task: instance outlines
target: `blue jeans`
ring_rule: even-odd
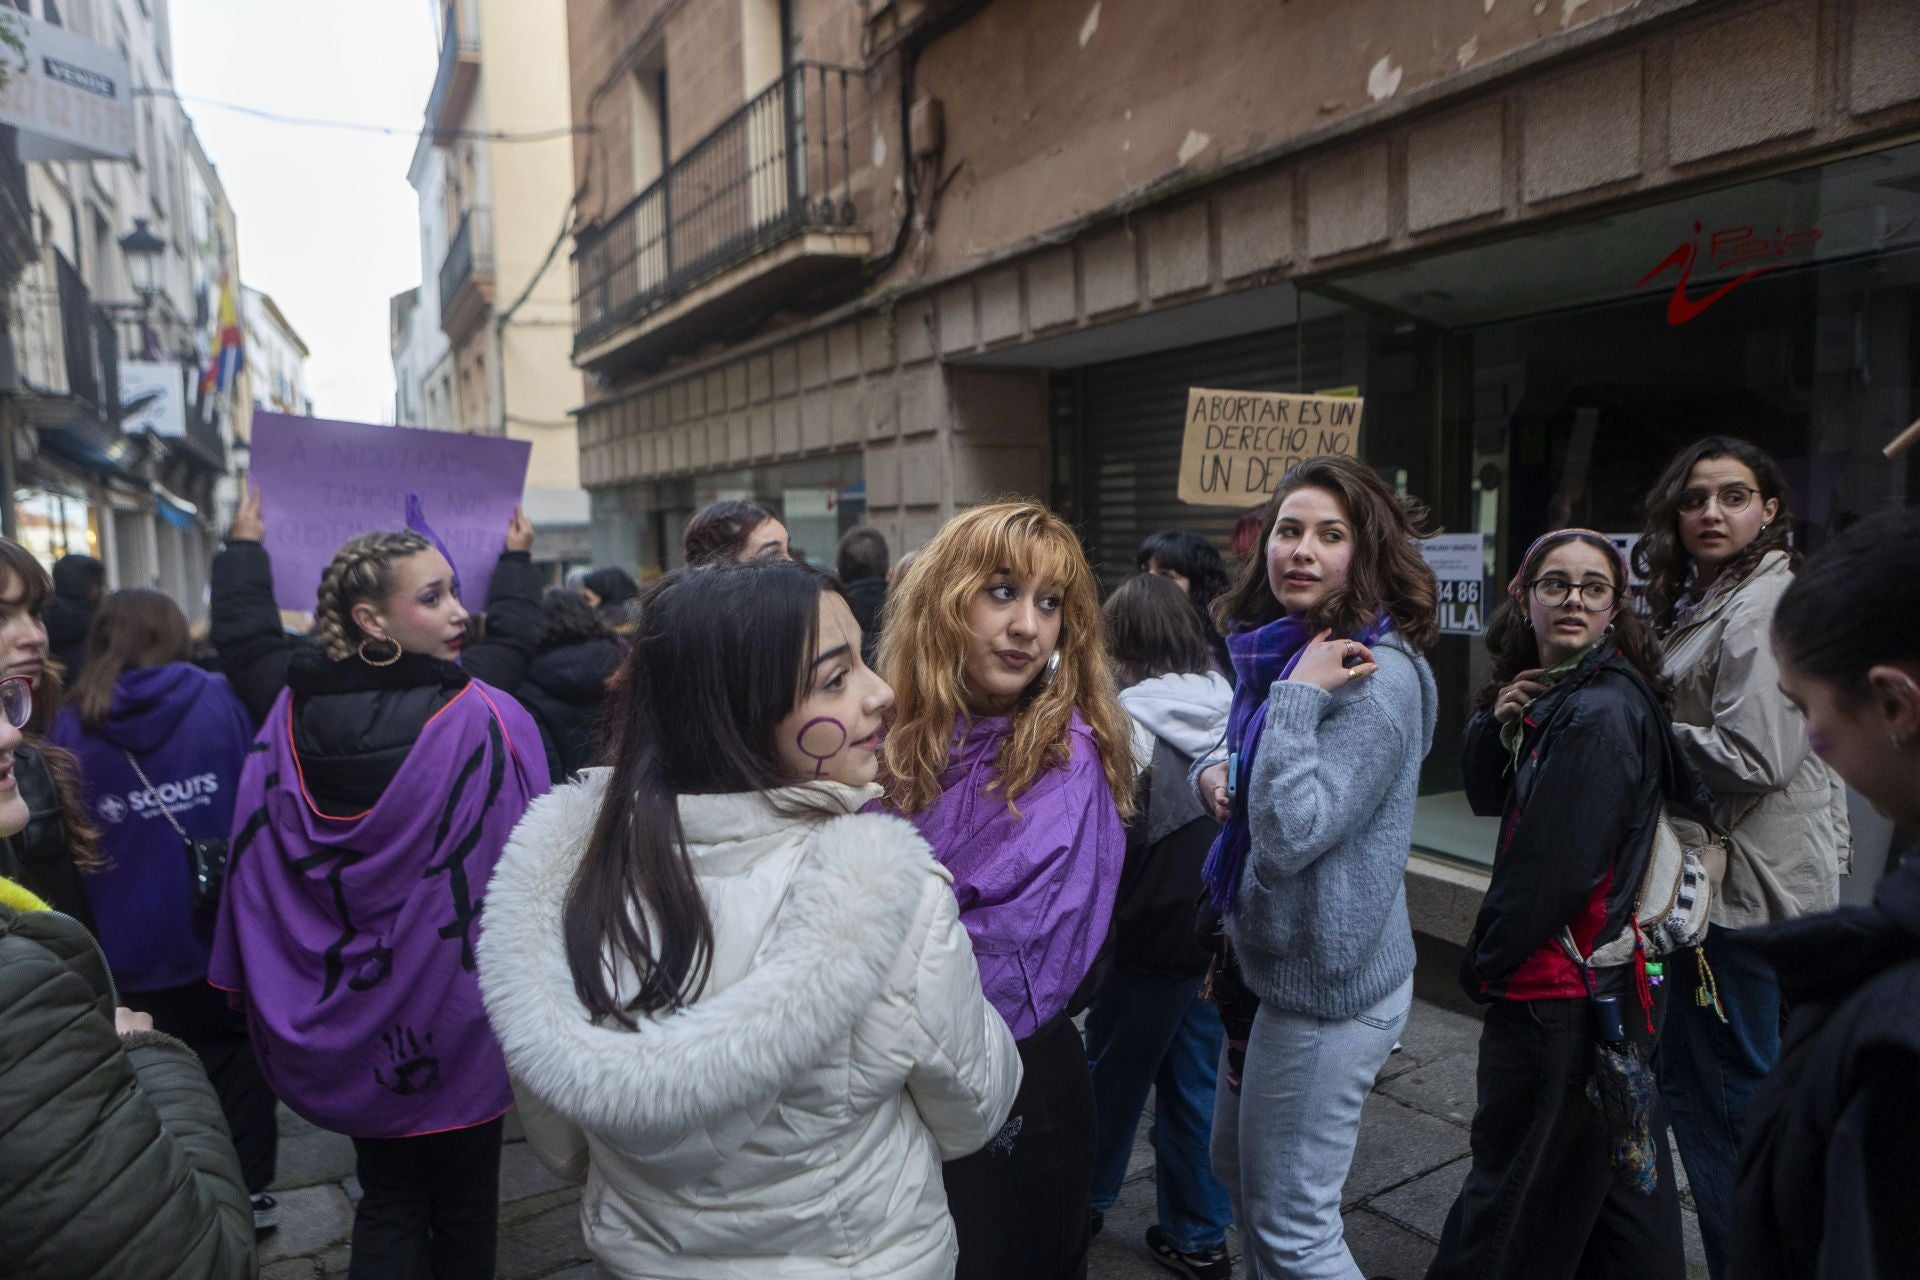
[[[1709,1274],[1718,1280],[1726,1264],[1739,1151],[1748,1112],[1761,1082],[1779,1059],[1780,992],[1772,967],[1736,943],[1739,931],[1710,926],[1702,948],[1713,975],[1727,1019],[1723,1024],[1712,1008],[1696,1004],[1697,962],[1691,955],[1668,960],[1670,993],[1657,1061],[1661,1090],[1695,1202]]]
[[[1223,1031],[1217,1007],[1197,998],[1202,978],[1181,979],[1114,971],[1089,1009],[1085,1031],[1096,1105],[1096,1153],[1091,1208],[1104,1213],[1114,1204],[1126,1175],[1138,1122],[1151,1087],[1156,1101],[1153,1128],[1159,1225],[1172,1247],[1188,1254],[1223,1244],[1232,1219],[1229,1198],[1208,1164],[1217,1065],[1222,1051]]]
[[[1249,1038],[1240,1095],[1220,1087],[1214,1123],[1213,1167],[1231,1194],[1250,1280],[1363,1280],[1344,1241],[1341,1196],[1355,1150],[1364,1104],[1408,1017],[1412,998],[1412,976],[1373,1006],[1351,1017],[1328,1020],[1261,1005]]]

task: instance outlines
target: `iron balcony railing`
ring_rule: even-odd
[[[476,207],[464,213],[441,266],[439,280],[441,314],[443,318],[451,311],[453,301],[462,287],[476,275],[492,275],[492,244],[489,211],[486,207]]]
[[[579,237],[575,251],[576,350],[592,344],[665,300],[732,264],[766,250],[801,229],[852,226],[849,83],[859,73],[818,63],[798,63],[708,134],[603,225]]]
[[[92,303],[91,296],[77,269],[56,249],[55,254],[57,294],[68,393],[94,406],[108,422],[118,422],[120,405],[118,383],[119,343],[112,319]]]

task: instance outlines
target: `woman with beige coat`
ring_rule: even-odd
[[[1844,790],[1836,774],[1814,754],[1803,718],[1782,693],[1769,639],[1771,618],[1797,567],[1785,486],[1774,459],[1745,440],[1709,436],[1677,454],[1647,499],[1648,526],[1634,557],[1648,579],[1648,602],[1664,644],[1664,672],[1674,684],[1673,728],[1714,797],[1716,822],[1730,834],[1705,941],[1694,959],[1669,960],[1669,980],[1677,984],[1659,1051],[1661,1087],[1695,1199],[1710,1273],[1717,1280],[1725,1267],[1734,1179],[1745,1117],[1757,1088],[1779,1056],[1780,994],[1771,967],[1733,943],[1739,931],[1830,908],[1838,901],[1838,877],[1850,867],[1850,836]]]

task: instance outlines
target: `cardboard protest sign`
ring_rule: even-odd
[[[1271,495],[1289,469],[1306,458],[1324,455],[1357,456],[1363,400],[1358,397],[1234,391],[1190,388],[1178,486],[1179,499],[1191,504],[1244,508],[1258,505]]]
[[[1437,611],[1441,634],[1482,635],[1488,613],[1485,584],[1485,535],[1478,533],[1438,534],[1418,542],[1419,549],[1428,566],[1434,570],[1438,584]]]
[[[342,544],[359,533],[407,528],[407,493],[417,493],[424,516],[452,559],[468,609],[480,611],[513,511],[521,500],[531,447],[526,441],[299,417],[256,411],[252,420],[250,483],[259,487],[266,530],[265,546],[272,559],[276,601],[282,609],[312,611],[322,572]]]

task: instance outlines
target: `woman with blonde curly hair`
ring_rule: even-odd
[[[475,947],[484,889],[514,824],[550,783],[538,727],[501,685],[523,676],[539,629],[538,575],[526,558],[533,530],[517,512],[489,596],[489,639],[466,647],[469,618],[447,555],[417,531],[366,532],[344,543],[322,575],[315,610],[315,644],[280,634],[257,493],[242,506],[213,571],[213,633],[229,677],[263,723],[240,777],[226,880],[219,906],[208,981],[239,996],[264,1075],[278,1097],[314,1124],[353,1137],[363,1195],[356,1209],[349,1276],[461,1278],[494,1274],[501,1127],[513,1099],[501,1051],[488,1028],[477,983]]]
[[[987,995],[1017,1040],[1025,1076],[1008,1122],[981,1153],[946,1164],[944,1176],[959,1243],[959,1277],[985,1280],[1016,1275],[1042,1280],[1085,1275],[1095,1127],[1093,1094],[1083,1044],[1070,1019],[1089,1001],[1124,862],[1123,819],[1131,812],[1134,774],[1128,717],[1120,704],[1104,652],[1096,581],[1072,528],[1037,503],[1009,502],[975,508],[951,519],[894,585],[879,664],[895,693],[895,716],[884,750],[886,803],[915,822],[950,875]]]

